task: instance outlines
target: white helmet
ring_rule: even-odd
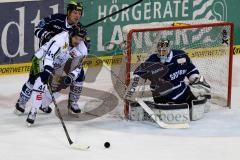
[[[160,40],[157,45],[157,50],[160,51],[169,51],[170,41],[168,40]]]

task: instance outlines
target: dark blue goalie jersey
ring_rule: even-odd
[[[138,75],[143,78],[146,79],[150,80],[151,84],[150,86],[155,96],[157,91],[159,93],[156,95],[163,97],[172,101],[181,101],[187,98],[189,90],[189,86],[185,83],[184,79],[187,77],[188,79],[191,75],[198,74],[199,74],[199,72],[188,56],[184,51],[180,50],[171,50],[168,56],[166,61],[163,65],[160,61],[158,54],[153,54],[143,63],[135,70],[134,74]]]

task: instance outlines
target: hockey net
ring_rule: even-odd
[[[226,106],[230,107],[231,103],[231,85],[232,67],[233,33],[233,24],[226,22],[215,22],[211,21],[207,22],[197,21],[189,21],[185,22],[176,23],[170,22],[129,25],[123,27],[123,35],[125,40],[119,47],[121,52],[124,52],[124,56],[120,55],[113,55],[110,63],[95,56],[96,60],[91,60],[103,65],[97,67],[89,68],[86,74],[86,79],[84,83],[83,93],[80,100],[80,106],[84,106],[85,115],[80,116],[88,120],[105,115],[116,118],[128,117],[129,113],[129,105],[124,99],[124,94],[126,93],[126,89],[132,80],[133,76],[133,72],[140,63],[145,61],[150,55],[156,52],[157,42],[162,38],[170,40],[170,49],[180,49],[186,52],[209,84],[212,86],[212,97],[211,102],[220,106]],[[137,90],[139,97],[152,97],[148,83],[141,82]],[[111,65],[116,61],[118,65]],[[92,73],[97,73],[96,75]]]
[[[125,49],[126,61],[126,65],[124,69],[125,71],[125,84],[128,85],[132,79],[132,73],[138,64],[144,61],[152,54],[156,52],[157,42],[162,38],[170,40],[170,49],[179,49],[185,51],[195,65],[200,70],[200,74],[204,76],[207,82],[211,85],[212,91],[212,97],[211,102],[218,105],[231,107],[231,88],[232,66],[233,36],[233,23],[214,21],[186,21],[177,23],[170,22],[129,25],[123,27],[123,32],[126,43]],[[127,115],[129,111],[129,104],[125,103],[125,115]]]

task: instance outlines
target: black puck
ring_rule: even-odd
[[[109,148],[110,147],[110,143],[109,142],[105,142],[104,145],[105,148]]]

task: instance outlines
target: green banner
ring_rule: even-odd
[[[176,21],[185,20],[199,20],[197,19],[216,20],[234,22],[235,26],[235,44],[240,44],[239,29],[240,16],[235,16],[238,9],[237,6],[240,6],[240,0],[144,0],[143,2],[135,6],[130,9],[108,19],[102,22],[92,26],[88,28],[89,34],[92,40],[91,53],[97,55],[105,55],[110,53],[106,51],[106,45],[110,42],[117,44],[121,43],[123,39],[122,34],[122,27],[128,24],[134,24],[154,22]],[[93,21],[103,17],[127,6],[135,1],[123,0],[83,0],[84,8],[84,14],[81,21],[84,25],[88,24]],[[65,6],[69,1],[70,0],[65,0]]]

